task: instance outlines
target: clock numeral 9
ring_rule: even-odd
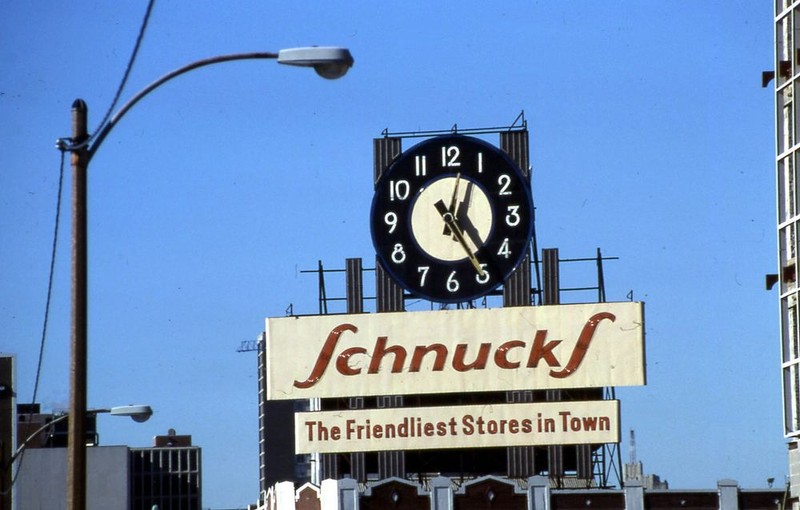
[[[393,234],[397,226],[397,214],[391,211],[386,213],[384,220],[389,227],[388,233]]]
[[[401,264],[405,261],[406,257],[403,247],[401,243],[394,244],[394,248],[391,255],[392,261],[397,264]]]
[[[390,181],[389,186],[390,201],[401,200],[406,200],[410,193],[410,186],[408,181],[404,180],[400,180],[396,181]]]
[[[460,167],[461,165],[459,160],[460,154],[460,149],[456,146],[450,146],[448,147],[442,147],[441,151],[442,165],[444,167]]]

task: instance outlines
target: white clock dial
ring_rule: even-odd
[[[435,180],[419,192],[412,207],[410,222],[413,236],[420,249],[433,258],[444,261],[459,261],[469,257],[459,241],[443,220],[435,205],[439,201],[443,201],[451,211],[462,230],[468,247],[473,254],[478,251],[490,234],[493,221],[492,210],[486,193],[473,181],[467,178],[450,176]]]

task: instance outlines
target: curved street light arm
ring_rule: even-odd
[[[33,439],[39,436],[45,430],[68,418],[69,414],[65,413],[46,423],[28,436],[22,444],[21,443],[8,461],[7,465],[11,467],[19,455]]]
[[[128,405],[109,408],[96,408],[87,410],[86,414],[94,415],[104,413],[109,413],[114,416],[127,416],[138,422],[146,421],[153,413],[152,408],[148,405]],[[6,466],[11,466],[28,444],[46,430],[67,419],[71,414],[65,413],[56,417],[43,425],[32,433],[19,445],[14,453],[8,461]]]
[[[243,53],[217,56],[193,62],[166,74],[151,83],[140,91],[124,104],[99,131],[93,141],[87,153],[88,160],[90,160],[105,138],[121,118],[136,104],[148,94],[163,84],[181,75],[198,68],[219,63],[240,60],[263,59],[278,59],[278,53],[270,52],[255,52],[251,53]]]
[[[57,149],[71,152],[71,165],[73,170],[72,269],[71,353],[70,368],[70,413],[76,417],[70,421],[67,446],[67,508],[71,510],[84,510],[86,506],[86,448],[82,443],[84,431],[83,415],[86,411],[87,359],[87,286],[88,274],[87,249],[87,172],[90,160],[111,130],[132,107],[153,90],[176,77],[198,68],[222,62],[250,59],[273,59],[282,64],[313,68],[322,78],[333,79],[342,77],[355,62],[347,48],[315,47],[294,48],[277,52],[253,52],[219,56],[196,61],[173,71],[156,80],[136,94],[105,124],[101,126],[95,136],[90,136],[87,129],[87,107],[84,101],[77,99],[72,106],[72,137],[67,144],[65,139],[58,139]]]

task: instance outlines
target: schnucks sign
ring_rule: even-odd
[[[643,302],[622,302],[506,308],[269,318],[266,325],[267,398],[271,400],[402,394],[413,394],[645,385]]]

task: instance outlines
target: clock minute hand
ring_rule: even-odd
[[[455,211],[455,216],[459,225],[462,229],[463,233],[472,240],[476,247],[480,247],[482,243],[479,232],[469,218],[468,213],[474,186],[473,182],[468,181],[467,187],[465,193],[464,199],[459,203],[457,208]]]
[[[448,210],[452,213],[457,217],[456,210],[455,206],[458,194],[458,190],[460,182],[460,172],[456,174],[454,187],[450,203]]]
[[[476,270],[479,276],[484,277],[484,271],[475,255],[469,247],[460,227],[459,226],[455,217],[448,209],[443,200],[439,199],[434,205],[437,210],[460,244],[465,251],[473,266]]]

